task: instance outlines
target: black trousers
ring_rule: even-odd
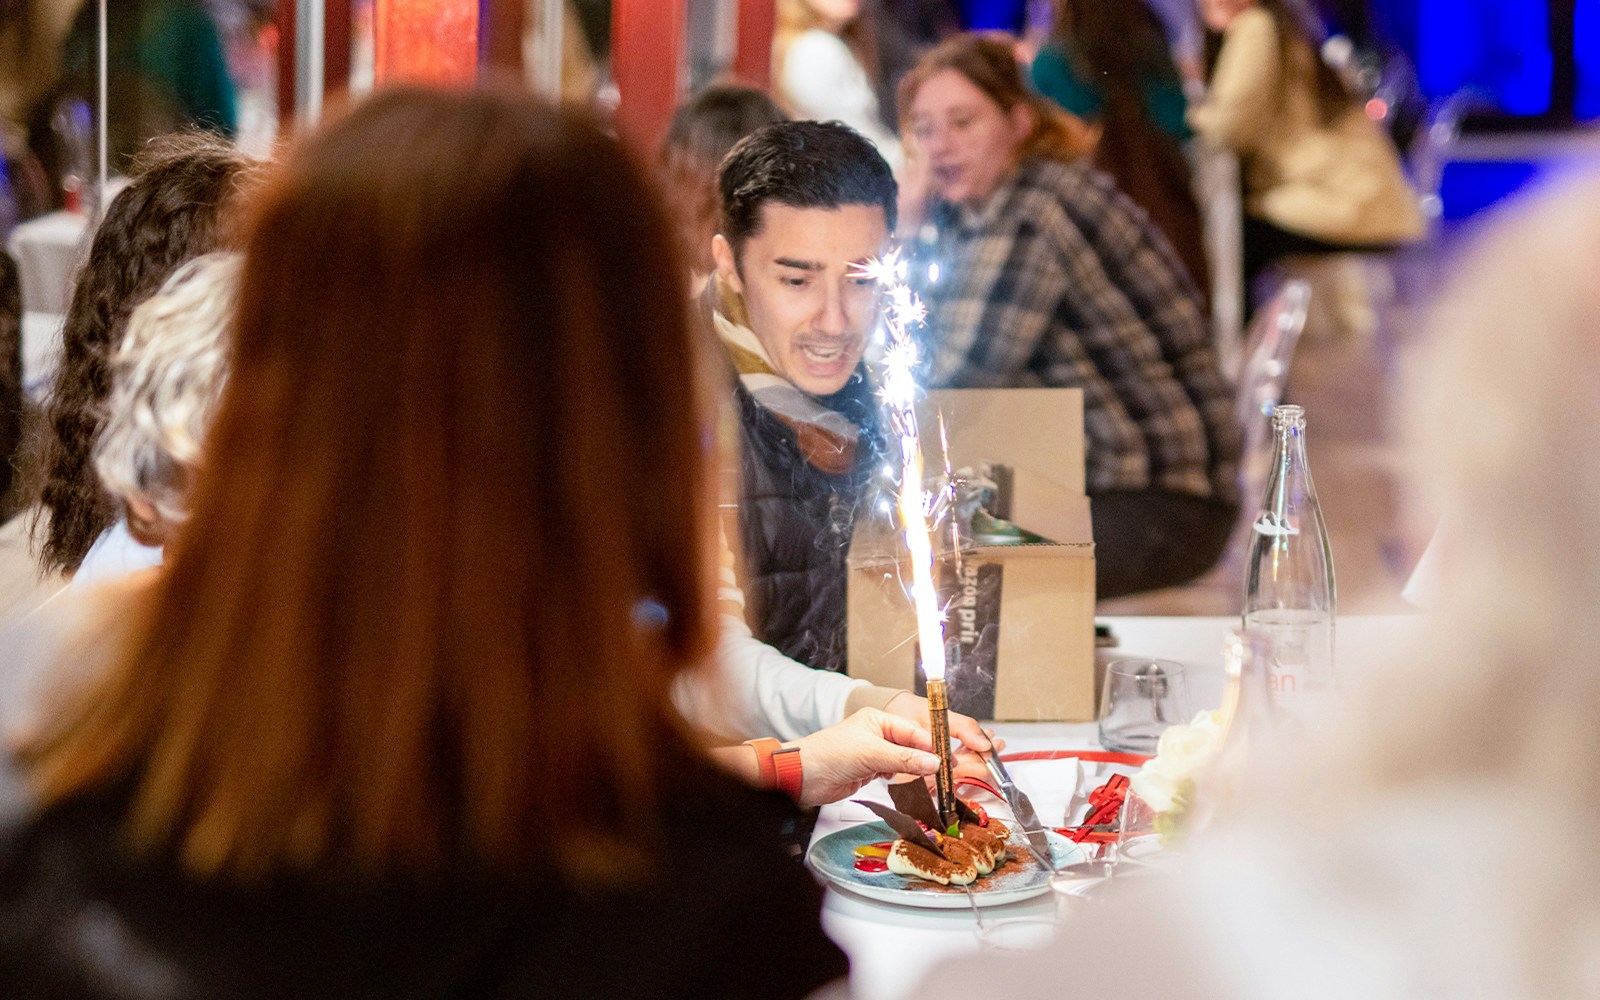
[[[1252,316],[1261,303],[1257,301],[1257,280],[1267,267],[1286,256],[1317,256],[1344,253],[1383,253],[1397,249],[1395,244],[1335,244],[1289,231],[1256,217],[1245,215],[1243,222],[1243,279],[1248,314]]]
[[[1090,492],[1093,542],[1095,542],[1097,599],[1105,599],[1177,585],[1199,577],[1217,563],[1232,532],[1238,511],[1236,506],[1166,490]]]

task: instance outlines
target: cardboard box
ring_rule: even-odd
[[[1010,468],[1005,510],[990,511],[1048,540],[1039,544],[965,546],[957,560],[946,532],[942,532],[936,579],[947,615],[945,630],[949,661],[946,678],[951,709],[982,719],[1083,721],[1095,718],[1094,641],[1095,569],[1088,500],[1084,493],[1082,391],[1073,389],[935,390],[919,410],[926,464],[932,469],[943,468],[936,418],[942,411],[954,469],[999,463]],[[898,524],[880,520],[858,524],[850,552],[849,607],[849,673],[883,685],[923,690],[917,646],[915,616],[907,591],[911,573]]]

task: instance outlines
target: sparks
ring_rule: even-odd
[[[902,465],[898,509],[911,564],[911,595],[916,618],[923,673],[926,681],[934,748],[941,761],[936,781],[940,816],[947,826],[955,822],[956,813],[945,685],[944,617],[939,608],[934,581],[933,498],[924,487],[924,467],[915,407],[918,389],[914,373],[921,355],[910,331],[924,322],[927,310],[906,283],[907,266],[897,249],[884,257],[858,266],[854,274],[873,280],[885,294],[884,327],[887,338],[880,395],[886,405],[892,430],[899,439]]]
[[[924,489],[924,469],[915,406],[918,389],[914,374],[921,355],[910,331],[924,321],[927,310],[905,282],[907,266],[898,249],[883,257],[858,265],[855,274],[876,281],[885,296],[884,326],[888,341],[882,364],[883,373],[880,394],[889,411],[890,427],[900,443],[901,473],[898,507],[905,540],[911,559],[912,580],[910,589],[916,616],[924,677],[930,680],[945,678],[943,623],[933,579],[934,554],[931,495]]]

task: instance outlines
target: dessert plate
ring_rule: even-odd
[[[883,822],[868,822],[837,831],[813,842],[807,855],[808,865],[836,886],[878,901],[916,907],[935,908],[968,907],[967,893],[960,886],[946,886],[926,880],[901,876],[890,872],[870,873],[856,869],[856,847],[895,839],[895,833]],[[974,902],[980,906],[1000,905],[1038,896],[1050,890],[1049,873],[1029,853],[1019,831],[1013,830],[1008,844],[1008,859],[999,869],[971,884]],[[1086,849],[1049,830],[1045,831],[1052,859],[1057,867],[1086,861],[1091,857]]]

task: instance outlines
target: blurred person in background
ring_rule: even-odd
[[[48,107],[62,72],[62,43],[85,0],[0,0],[0,172],[0,241],[11,224],[45,213],[61,204],[61,193],[51,181],[51,172],[37,147],[45,142],[51,113]],[[8,192],[14,201],[9,217],[4,202]]]
[[[1600,903],[1592,889],[1600,875],[1591,833],[1600,822],[1600,733],[1593,721],[1600,699],[1600,618],[1600,470],[1590,429],[1600,424],[1600,177],[1592,172],[1502,208],[1450,277],[1426,326],[1426,343],[1410,367],[1401,413],[1412,498],[1429,513],[1472,530],[1442,536],[1437,601],[1411,641],[1376,663],[1342,663],[1339,711],[1322,731],[1298,731],[1293,745],[1249,750],[1253,780],[1227,822],[1185,844],[1181,866],[1158,878],[1112,881],[1145,889],[1069,918],[1055,947],[1037,955],[947,965],[930,977],[931,988],[955,996],[972,990],[1018,998],[1057,997],[1065,979],[1113,982],[1127,995],[1212,999],[1490,997],[1508,1000],[1579,1000],[1600,994]]]
[[[716,267],[711,252],[712,240],[720,229],[721,198],[717,185],[717,169],[728,151],[742,138],[761,127],[786,120],[784,113],[768,95],[754,88],[733,84],[716,84],[703,89],[678,108],[672,117],[658,157],[659,174],[667,199],[676,212],[692,274],[691,292],[697,294]]]
[[[1190,167],[1183,148],[1192,135],[1185,119],[1187,101],[1161,20],[1140,0],[1056,0],[1051,36],[1032,64],[1032,82],[1039,92],[1096,128],[1094,164],[1112,176],[1118,187],[1144,209],[1179,254],[1192,281],[1203,292],[1210,287],[1201,216],[1195,197]]]
[[[112,616],[109,646],[68,648],[78,678],[18,752],[0,757],[0,979],[21,995],[297,997],[577,996],[798,997],[845,973],[845,959],[819,929],[820,889],[776,842],[793,802],[743,786],[712,763],[667,700],[675,678],[703,668],[713,649],[714,456],[707,362],[682,302],[676,237],[644,171],[588,121],[508,93],[392,89],[306,139],[274,174],[247,233],[229,380],[163,572]],[[929,774],[936,765],[926,730],[866,711],[836,730],[790,744],[794,798],[809,803],[848,793],[884,769]],[[755,779],[759,755],[741,746],[718,755],[724,766]]]
[[[92,469],[92,453],[105,419],[104,404],[111,387],[109,356],[123,338],[129,315],[140,302],[154,293],[181,264],[204,253],[230,246],[235,238],[233,216],[242,196],[258,175],[259,163],[217,136],[200,132],[164,136],[152,142],[135,165],[132,180],[113,200],[93,236],[86,259],[77,276],[62,335],[64,343],[45,412],[48,429],[42,445],[40,499],[32,529],[42,573],[74,573],[95,541],[116,522],[119,512]],[[160,554],[147,551],[144,562],[156,561]]]
[[[1081,123],[1025,87],[1010,46],[998,38],[964,34],[933,49],[901,84],[902,115],[919,156],[926,157],[933,242],[918,247],[922,260],[911,270],[928,306],[932,385],[943,387],[1074,387],[1083,390],[1087,485],[1091,503],[1098,597],[1107,598],[1182,583],[1210,569],[1226,545],[1237,511],[1236,469],[1240,446],[1232,391],[1217,366],[1198,291],[1166,238],[1108,176],[1088,165]]]
[[[145,144],[155,136],[198,127],[232,140],[238,129],[238,111],[234,84],[229,72],[222,35],[205,0],[114,0],[107,9],[109,111],[106,117],[111,170],[126,173]],[[95,105],[98,86],[98,4],[89,2],[82,9],[64,47],[68,91]]]
[[[105,612],[150,584],[166,543],[187,520],[190,485],[201,463],[201,447],[226,379],[229,339],[240,265],[237,253],[212,253],[186,263],[154,294],[132,312],[124,339],[106,361],[111,388],[103,405],[105,427],[93,448],[93,468],[119,512],[114,524],[101,535],[70,582],[70,594],[36,611],[0,637],[0,740],[17,741],[37,732],[63,690],[69,689],[81,673],[60,655],[65,636],[89,645],[108,643],[118,622]]]
[[[777,0],[777,25],[773,39],[772,73],[776,99],[794,118],[822,121],[839,120],[870,140],[893,169],[898,169],[901,161],[900,143],[883,115],[876,91],[880,72],[873,20],[863,15],[861,0]]]
[[[563,101],[578,106],[589,106],[595,101],[601,86],[603,68],[589,42],[578,8],[569,0],[560,4],[558,12],[552,12],[543,0],[526,0],[523,6],[522,62],[525,81],[534,92],[546,93],[554,83],[553,94]],[[545,46],[552,45],[550,35],[559,33],[559,67],[552,79],[546,78]]]
[[[1416,194],[1408,183],[1393,144],[1319,53],[1325,33],[1316,17],[1296,0],[1199,0],[1202,16],[1213,37],[1215,55],[1205,99],[1189,109],[1189,121],[1198,134],[1239,155],[1244,192],[1244,290],[1253,308],[1264,298],[1258,280],[1268,267],[1288,257],[1384,252],[1421,238],[1424,226]]]

